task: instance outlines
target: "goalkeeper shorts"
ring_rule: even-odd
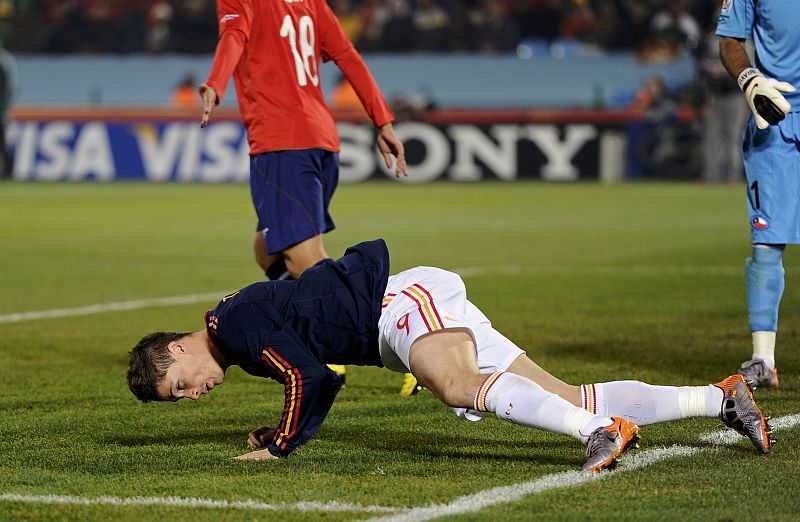
[[[758,129],[751,113],[747,124],[743,148],[747,190],[748,217],[752,235],[752,243],[779,244],[800,244],[800,112],[790,112],[784,120],[763,130]]]

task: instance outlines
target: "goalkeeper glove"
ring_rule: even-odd
[[[774,125],[782,121],[787,113],[791,110],[791,106],[780,92],[794,92],[795,88],[791,84],[763,76],[759,70],[754,68],[747,68],[739,74],[737,81],[740,88],[744,93],[749,106],[755,117],[756,122],[759,129],[765,129],[770,125]]]

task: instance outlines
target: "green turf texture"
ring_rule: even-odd
[[[141,404],[128,392],[124,377],[128,351],[143,334],[155,330],[198,330],[209,303],[0,324],[0,494],[99,496],[172,496],[294,504],[302,500],[402,507],[444,504],[460,496],[580,467],[584,449],[574,440],[490,419],[475,424],[461,421],[427,391],[409,400],[398,395],[403,376],[382,369],[349,367],[347,384],[318,434],[285,462],[242,463],[230,459],[246,451],[247,431],[276,422],[282,406],[282,387],[231,369],[224,384],[196,403]],[[573,383],[626,379],[677,385],[705,384],[725,377],[751,354],[742,273],[750,241],[743,185],[651,184],[442,183],[421,185],[374,182],[340,187],[331,209],[338,228],[326,237],[327,252],[335,257],[354,242],[383,236],[390,246],[393,272],[420,264],[463,270],[470,298],[542,367]],[[233,290],[262,278],[251,253],[254,214],[245,185],[65,184],[1,183],[0,188],[0,315],[137,299]],[[675,459],[580,486],[552,491],[449,519],[474,520],[656,520],[795,520],[800,516],[799,427],[776,433],[780,442],[768,456],[758,455],[748,442],[705,449],[699,456]],[[348,520],[370,518],[370,514],[135,506],[128,507],[52,505],[0,501],[0,520],[158,520]],[[800,253],[791,247],[785,255],[786,287],[782,308],[777,352],[782,388],[756,393],[765,412],[776,417],[800,412]],[[698,446],[699,435],[719,427],[714,419],[696,419],[644,427],[641,451],[671,445]]]

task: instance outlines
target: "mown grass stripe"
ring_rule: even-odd
[[[742,275],[742,268],[737,266],[709,266],[697,267],[693,266],[657,267],[633,267],[627,266],[613,267],[547,267],[507,265],[481,266],[455,268],[451,270],[466,278],[493,275],[555,275],[588,274],[598,276],[615,276],[619,275],[640,276],[681,275]],[[31,311],[0,315],[0,324],[87,315],[112,312],[133,310],[151,307],[176,306],[211,301],[216,302],[229,291],[214,292],[116,302],[94,304],[81,307],[53,309],[49,310]]]
[[[10,493],[0,494],[0,501],[29,503],[73,505],[149,506],[153,505],[218,509],[236,509],[266,511],[336,512],[391,513],[402,511],[402,508],[398,508],[379,506],[363,506],[356,504],[337,502],[318,502],[314,501],[291,504],[280,503],[270,504],[252,500],[233,501],[197,498],[175,497],[129,497],[125,498],[112,496],[84,497],[64,495],[27,495]]]
[[[545,491],[576,486],[591,481],[604,479],[613,475],[643,468],[661,461],[694,455],[704,451],[703,447],[674,445],[669,447],[655,449],[626,455],[616,470],[590,474],[577,471],[570,471],[547,475],[533,481],[493,488],[457,498],[449,503],[415,508],[392,507],[373,505],[365,506],[349,503],[308,501],[291,504],[281,503],[269,504],[254,500],[231,501],[211,499],[176,497],[116,497],[112,496],[84,497],[64,495],[29,495],[14,493],[0,494],[0,502],[83,505],[143,506],[154,505],[268,511],[341,512],[391,514],[369,519],[369,521],[396,522],[420,522],[448,516],[476,512],[493,505],[515,502],[527,496]],[[744,438],[731,430],[710,432],[699,437],[702,443],[717,445],[733,445]],[[771,423],[776,431],[800,425],[800,413],[774,419]]]
[[[689,456],[702,452],[706,448],[675,445],[669,447],[650,450],[626,455],[615,470],[589,474],[578,471],[570,471],[547,475],[533,481],[493,488],[457,498],[449,503],[415,508],[402,513],[369,519],[364,522],[421,522],[443,517],[476,512],[491,506],[518,501],[527,496],[551,490],[572,487],[592,481],[606,478],[613,475],[639,469],[664,460]],[[745,438],[732,430],[710,432],[700,437],[700,442],[718,445],[732,445]],[[790,428],[800,424],[800,413],[775,419],[770,423],[777,430]]]
[[[744,269],[740,266],[728,265],[708,266],[632,266],[628,265],[612,266],[568,266],[499,265],[495,266],[479,266],[454,268],[449,270],[457,273],[464,278],[502,275],[513,276],[581,275],[604,276],[633,276],[646,277],[669,276],[707,276],[712,275],[741,276]]]

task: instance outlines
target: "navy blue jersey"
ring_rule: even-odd
[[[273,281],[256,283],[227,296],[206,314],[206,331],[228,361],[253,375],[272,378],[285,385],[285,405],[282,418],[269,449],[274,455],[285,456],[312,436],[326,416],[340,387],[340,378],[324,365],[331,363],[382,366],[378,348],[378,322],[381,310],[381,303],[389,275],[389,259],[387,245],[381,239],[358,244],[347,249],[344,256],[337,260],[325,260],[305,271],[297,281]]]

